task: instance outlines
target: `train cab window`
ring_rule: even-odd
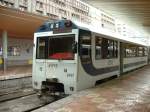
[[[46,54],[46,37],[38,37],[37,40],[37,48],[36,55],[37,59],[45,59],[46,57],[45,58]]]
[[[63,35],[61,36],[56,36],[50,37],[48,43],[49,47],[48,48],[48,59],[54,59],[58,60],[56,59],[61,60],[59,59],[64,60],[74,60],[74,54],[75,56],[73,49],[75,46],[73,46],[75,43],[75,35]]]

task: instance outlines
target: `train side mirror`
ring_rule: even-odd
[[[77,53],[77,42],[74,42],[72,45],[72,51],[73,53]]]

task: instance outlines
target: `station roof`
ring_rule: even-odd
[[[83,1],[88,3],[93,6],[103,10],[109,13],[126,23],[130,25],[131,26],[135,26],[133,27],[138,29],[137,30],[147,34],[150,35],[150,0],[83,0]]]
[[[6,7],[0,7],[0,36],[3,30],[6,30],[8,33],[8,37],[19,38],[26,38],[33,39],[33,35],[34,33],[41,24],[49,18],[47,17],[46,17],[38,15],[33,14],[26,12],[19,11],[19,10]]]

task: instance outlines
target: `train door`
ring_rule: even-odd
[[[33,60],[33,75],[32,73],[33,81],[33,87],[37,89],[40,89],[41,87],[41,82],[46,79],[45,74],[45,66],[46,58],[45,60],[46,56],[46,49],[47,37],[43,36],[44,37],[38,37],[36,38],[34,43],[36,46],[34,47]]]
[[[123,72],[123,63],[124,51],[123,44],[124,43],[120,42],[120,48],[119,46],[120,50],[120,54],[119,52],[120,56],[120,74],[124,73]]]

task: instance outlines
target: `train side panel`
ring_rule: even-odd
[[[126,72],[137,68],[141,67],[145,65],[147,65],[147,58],[149,57],[146,56],[144,57],[136,57],[128,58],[124,58],[123,61],[124,62],[123,65],[123,72]]]
[[[148,54],[147,56],[148,52],[147,54],[148,50],[147,47],[141,45],[129,43],[124,42],[122,45],[122,48],[121,48],[123,52],[122,51],[123,55],[123,72],[127,72],[138,68],[148,64]]]
[[[118,70],[111,72],[103,73],[103,74],[99,72],[99,75],[98,73],[99,69],[101,71],[100,69],[104,69],[102,68],[97,68],[98,71],[94,71],[97,72],[97,75],[93,75],[90,73],[89,72],[90,68],[84,68],[80,59],[79,60],[78,69],[77,84],[77,89],[78,91],[81,90],[88,88],[93,87],[95,86],[96,82],[97,81],[107,78],[112,77],[110,76],[118,75],[119,73],[119,67]],[[92,69],[91,68],[91,72],[92,72],[94,73]],[[109,71],[109,67],[108,69],[105,70]]]
[[[98,81],[115,75],[119,75],[120,74],[119,67],[119,51],[118,53],[118,57],[113,59],[104,59],[96,60],[95,57],[95,35],[93,32],[92,36],[91,43],[91,55],[92,55],[90,59],[86,62],[84,61],[83,63],[83,60],[80,55],[79,57],[78,64],[78,68],[77,85],[77,90],[80,90],[92,87],[96,86],[95,85],[97,80]],[[119,48],[119,43],[118,46]]]

